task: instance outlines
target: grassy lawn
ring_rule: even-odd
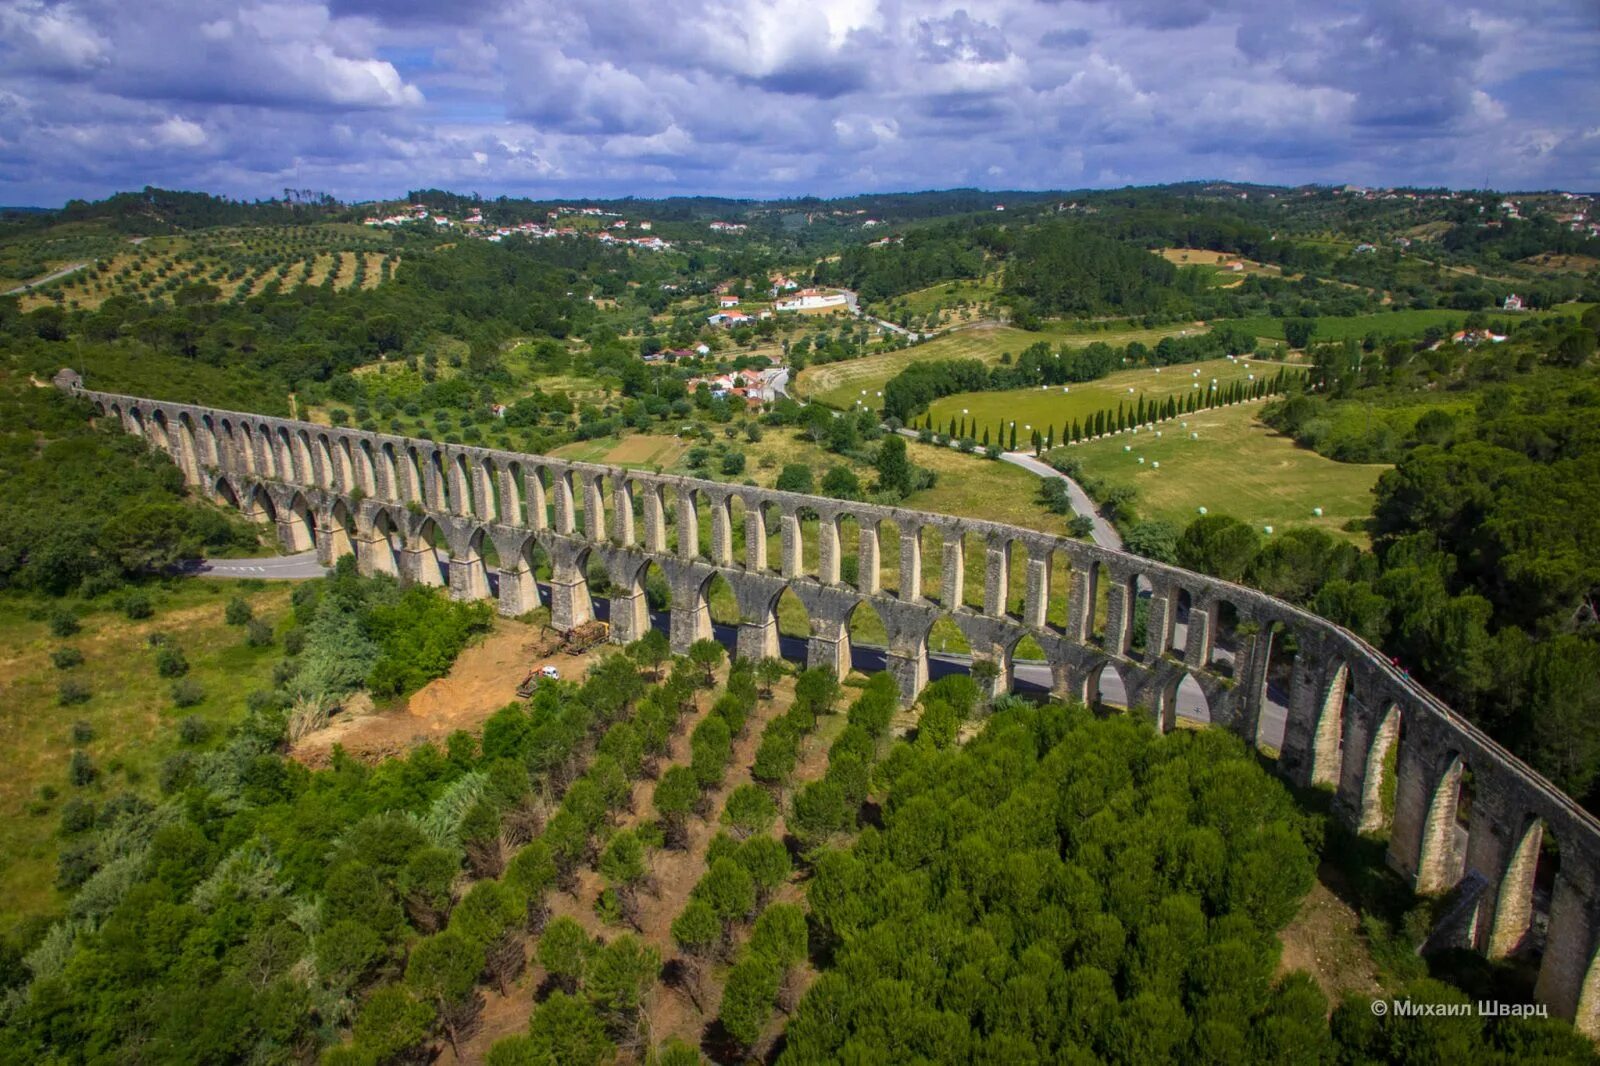
[[[102,606],[82,616],[82,632],[64,639],[51,636],[47,613],[67,603],[17,595],[0,596],[0,627],[6,634],[7,653],[0,661],[0,728],[11,756],[0,796],[0,928],[8,932],[26,918],[59,913],[64,901],[54,887],[60,811],[75,794],[98,805],[127,790],[155,800],[161,762],[183,747],[177,724],[191,714],[212,725],[208,746],[219,745],[226,727],[244,717],[247,693],[267,686],[282,647],[248,648],[244,628],[224,625],[223,607],[234,595],[245,595],[258,617],[275,624],[287,617],[290,586],[258,583],[188,580],[148,589],[156,613],[149,619],[131,622],[119,611]],[[199,683],[207,694],[199,705],[181,710],[172,703],[172,681],[158,676],[148,636],[164,632],[178,643],[191,665],[187,677]],[[100,773],[96,781],[82,789],[70,785],[67,766],[74,747],[74,723],[87,723],[93,737],[83,747]],[[92,690],[90,699],[76,706],[59,706],[58,684],[69,675],[84,679]],[[54,668],[50,653],[65,646],[81,650],[85,663],[65,671]]]
[[[1055,427],[1055,440],[1062,440],[1062,427],[1075,419],[1081,421],[1101,410],[1114,410],[1120,401],[1136,404],[1141,394],[1147,402],[1163,400],[1170,396],[1186,397],[1192,392],[1203,394],[1213,378],[1221,387],[1254,374],[1259,378],[1272,376],[1283,364],[1246,359],[1220,360],[1117,372],[1097,381],[1046,388],[956,394],[934,402],[930,408],[935,427],[946,428],[951,418],[977,420],[979,441],[985,428],[997,431],[1002,422],[1017,421],[1019,447],[1024,447],[1032,428]]]
[[[1052,323],[1045,329],[1034,333],[987,321],[942,335],[929,342],[906,349],[805,369],[797,376],[794,389],[803,399],[816,400],[841,408],[850,407],[857,401],[875,408],[879,401],[875,394],[891,378],[913,362],[946,359],[979,359],[987,363],[997,363],[1005,352],[1015,356],[1034,343],[1044,341],[1053,345],[1084,346],[1099,341],[1118,347],[1136,340],[1151,345],[1165,337],[1205,328],[1199,323],[1155,329],[1125,328],[1106,330],[1086,330],[1075,323]]]
[[[1370,515],[1372,486],[1387,466],[1337,463],[1304,448],[1256,421],[1259,405],[1248,404],[1187,415],[1188,430],[1179,423],[1167,423],[1160,439],[1148,430],[1074,446],[1071,452],[1082,460],[1086,472],[1110,485],[1128,485],[1138,490],[1137,513],[1184,528],[1202,505],[1212,514],[1227,514],[1258,527],[1273,525],[1278,531],[1293,525],[1313,525],[1337,536],[1360,542],[1364,535],[1342,530],[1347,521]],[[1320,518],[1312,512],[1318,506],[1324,511]]]
[[[553,450],[551,454],[557,458],[637,469],[671,469],[678,464],[690,446],[688,441],[674,437],[639,434],[630,434],[619,437],[609,437],[571,443]]]
[[[1431,326],[1437,326],[1451,332],[1461,329],[1470,312],[1450,309],[1411,309],[1344,317],[1322,316],[1317,318],[1313,342],[1328,342],[1363,339],[1370,333],[1382,339],[1402,339],[1420,336]],[[1256,316],[1232,321],[1237,325],[1265,338],[1284,340],[1283,319],[1269,316]],[[1500,327],[1529,315],[1571,314],[1586,305],[1571,304],[1546,312],[1507,313],[1492,311],[1487,312],[1491,324]]]
[[[975,321],[981,314],[980,306],[992,300],[999,292],[1001,278],[999,272],[977,279],[959,279],[947,281],[909,292],[885,301],[873,303],[868,309],[875,314],[896,322],[903,316],[909,315],[921,318],[938,311],[946,311],[945,325]]]

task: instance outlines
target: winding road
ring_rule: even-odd
[[[5,291],[4,295],[19,295],[58,280],[90,265],[86,261],[73,264],[70,264],[42,277]]]

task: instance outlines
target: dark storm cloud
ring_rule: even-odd
[[[423,184],[512,193],[724,192],[751,195],[961,185],[1060,187],[1216,177],[1278,182],[1453,183],[1582,187],[1600,187],[1600,91],[1590,63],[1600,41],[1592,0],[1536,0],[1521,8],[1475,0],[1055,0],[369,0],[0,0],[0,202],[52,202],[156,182],[254,196],[291,184],[352,196],[392,195]]]

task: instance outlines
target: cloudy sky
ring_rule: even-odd
[[[991,188],[1075,188],[1211,178],[1600,190],[1600,3],[1595,0],[992,0],[560,0],[338,0],[265,3],[207,0],[0,0],[0,204],[49,204],[152,184],[256,197],[307,187],[349,198],[391,197],[424,185],[507,195],[820,194],[975,185]]]

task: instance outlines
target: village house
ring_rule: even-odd
[[[1524,303],[1521,297],[1514,293],[1507,295],[1503,303],[1503,310],[1508,311],[1520,311],[1524,310]]]
[[[778,301],[774,306],[775,310],[782,312],[819,310],[845,306],[848,301],[844,293],[832,293],[813,288],[799,290],[787,299]]]
[[[739,306],[740,302],[740,298],[736,295],[729,293],[718,296],[718,303],[720,308],[730,308]]]

